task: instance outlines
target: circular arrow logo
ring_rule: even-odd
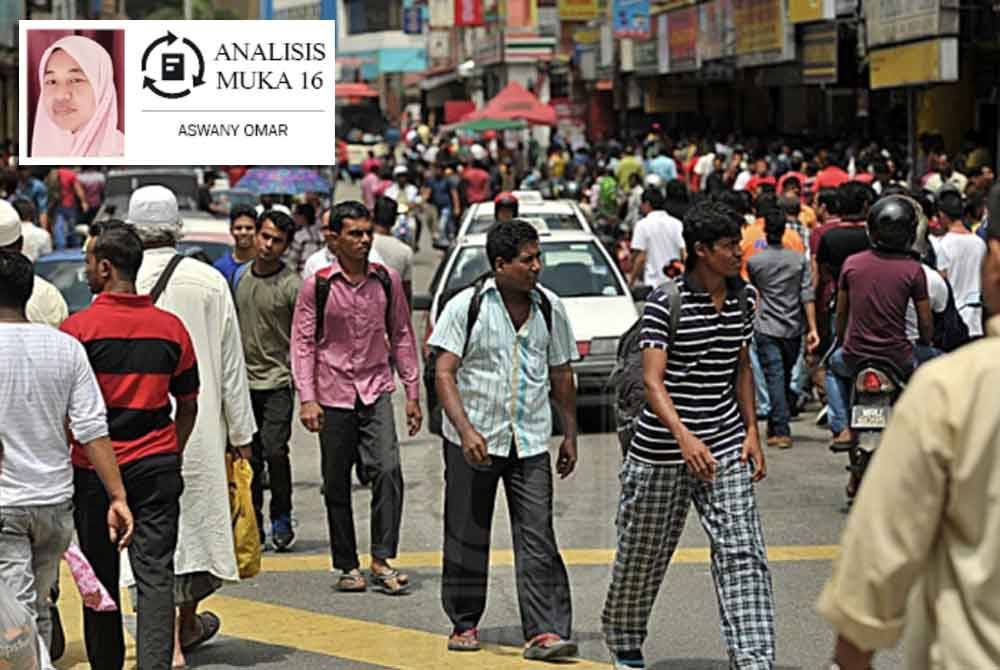
[[[158,96],[167,99],[178,99],[189,95],[193,89],[205,84],[205,61],[202,53],[196,44],[187,38],[180,39],[168,30],[166,34],[156,39],[148,45],[142,56],[143,88],[148,89]],[[191,62],[196,60],[198,69],[191,68]]]

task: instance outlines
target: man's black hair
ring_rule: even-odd
[[[302,203],[296,206],[294,213],[302,216],[305,220],[306,227],[310,227],[314,225],[316,221],[316,209],[311,203],[305,202],[307,203]]]
[[[255,226],[256,232],[260,232],[265,221],[269,221],[285,235],[286,239],[286,243],[291,241],[295,231],[295,224],[292,217],[279,210],[271,210],[263,211],[256,221]]]
[[[838,194],[840,202],[840,212],[843,217],[863,217],[866,213],[867,207],[875,201],[874,192],[871,188],[859,182],[853,181],[848,181],[838,187]]]
[[[781,210],[777,196],[773,193],[762,193],[757,199],[755,205],[755,212],[758,217],[762,217],[766,212],[775,209]]]
[[[901,195],[910,196],[910,191],[903,185],[895,183],[891,183],[886,185],[882,193],[882,197],[893,195]]]
[[[798,218],[801,212],[801,203],[798,197],[785,197],[781,199],[781,209],[784,215],[788,218]]]
[[[91,226],[91,235],[94,239],[91,251],[97,260],[107,260],[119,273],[123,280],[135,282],[143,257],[143,244],[133,226],[119,220],[111,220]]]
[[[0,307],[11,308],[20,311],[24,310],[32,294],[34,285],[34,276],[33,267],[28,258],[18,251],[0,249]]]
[[[922,191],[913,195],[914,198],[920,205],[928,219],[932,219],[938,215],[938,208],[936,198],[930,193],[926,191]]]
[[[697,255],[695,251],[695,245],[699,242],[706,246],[711,246],[723,239],[740,238],[744,221],[742,216],[732,208],[720,202],[709,200],[704,200],[689,208],[684,219],[684,230],[683,235],[687,251],[686,271],[694,271],[697,261]]]
[[[247,217],[256,222],[257,218],[257,213],[255,208],[247,205],[235,205],[230,211],[229,217],[230,221],[230,226],[231,228],[240,217]]]
[[[18,213],[19,217],[22,222],[34,222],[35,218],[36,210],[33,203],[30,200],[22,198],[18,198],[13,201],[12,205]]]
[[[837,189],[821,189],[817,195],[817,204],[825,207],[828,213],[832,215],[839,216],[841,213],[840,198]]]
[[[786,215],[781,211],[776,209],[768,211],[764,215],[764,230],[767,243],[780,246],[786,229]]]
[[[643,192],[641,202],[646,203],[654,210],[663,210],[665,206],[665,199],[663,193],[657,188],[646,188]]]
[[[801,191],[802,189],[802,184],[800,179],[796,176],[793,175],[786,178],[782,183],[782,193],[793,187]]]
[[[505,262],[510,262],[519,255],[523,245],[539,241],[538,230],[528,222],[522,219],[515,218],[508,221],[498,222],[491,227],[487,234],[486,250],[491,268],[496,271],[496,258],[502,258]]]
[[[371,220],[371,213],[363,203],[356,201],[345,201],[332,206],[329,227],[331,231],[339,234],[343,227],[343,222],[348,219],[357,220]]]
[[[730,189],[726,189],[718,193],[716,197],[718,202],[732,209],[741,215],[750,214],[753,210],[749,192],[743,191],[735,191]]]
[[[964,202],[960,193],[953,190],[942,190],[938,195],[937,202],[939,212],[947,216],[952,220],[960,220],[964,213]]]
[[[397,201],[385,196],[379,196],[376,200],[372,218],[375,225],[379,227],[391,230],[396,220],[398,213],[398,205]]]
[[[681,179],[674,179],[667,182],[666,187],[666,193],[667,199],[680,202],[687,202],[690,198],[690,192],[686,184]]]

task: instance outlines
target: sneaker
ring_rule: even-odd
[[[645,663],[641,651],[634,651],[632,652],[624,652],[612,655],[614,670],[645,670]]]
[[[290,550],[294,545],[296,537],[290,520],[288,516],[281,516],[272,521],[272,541],[276,552],[285,552]]]

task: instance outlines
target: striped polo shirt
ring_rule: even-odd
[[[717,310],[710,295],[685,276],[679,282],[681,313],[672,348],[669,347],[670,309],[668,296],[659,289],[650,295],[644,309],[640,335],[640,349],[657,348],[667,352],[667,366],[664,377],[666,388],[683,424],[708,447],[716,458],[740,449],[745,438],[745,429],[737,402],[734,384],[740,349],[752,338],[757,292],[749,285],[746,315],[741,314],[739,295],[740,287],[734,284],[730,287],[721,311]],[[628,457],[653,465],[678,465],[684,462],[677,442],[671,433],[660,421],[647,403],[639,417]]]
[[[108,428],[119,466],[149,456],[178,452],[178,445],[170,398],[187,399],[198,395],[199,379],[195,351],[185,326],[176,316],[154,306],[150,296],[119,293],[100,293],[91,306],[75,314],[63,323],[61,329],[82,343],[95,374],[107,407]],[[75,467],[92,468],[81,445],[72,439],[72,460]]]

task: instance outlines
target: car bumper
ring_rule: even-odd
[[[604,356],[588,356],[572,364],[577,386],[577,407],[589,407],[610,405],[614,399],[614,390],[608,387],[608,379],[616,363],[616,357],[612,355]]]

